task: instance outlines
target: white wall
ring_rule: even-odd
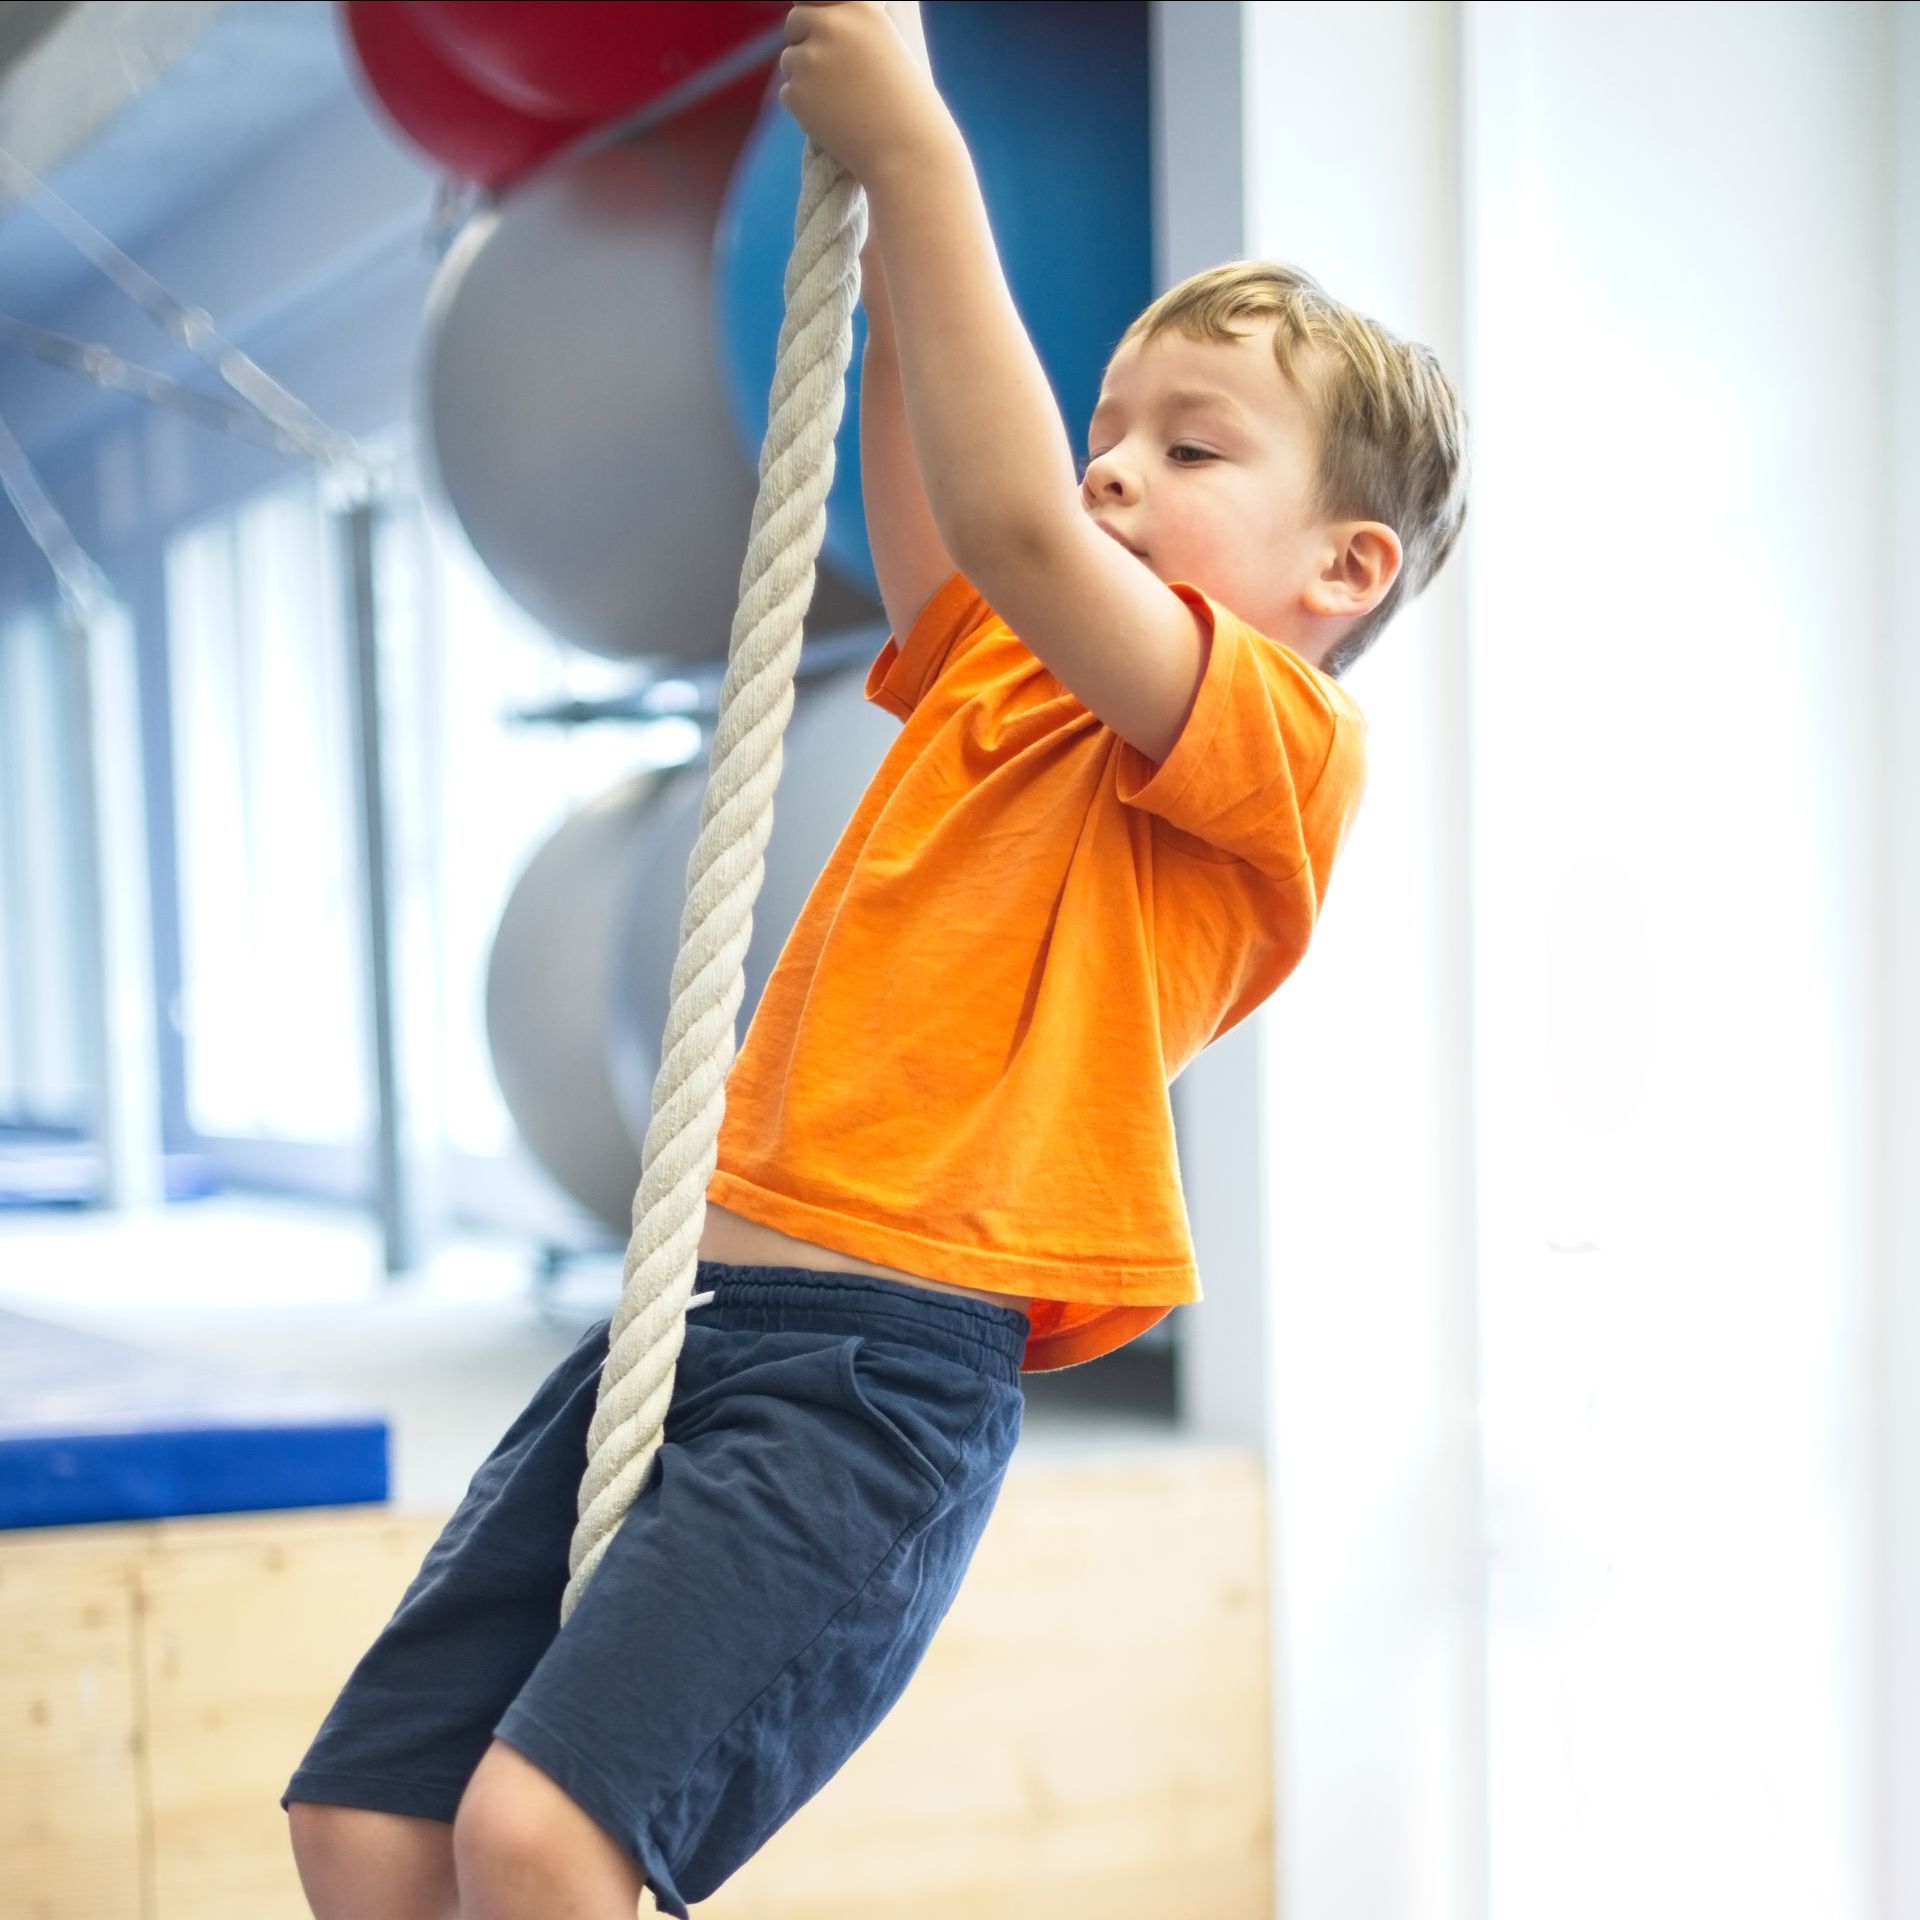
[[[1876,1512],[1884,1573],[1873,1648],[1885,1664],[1885,1715],[1877,1751],[1880,1915],[1920,1915],[1920,1678],[1920,1325],[1920,1076],[1920,739],[1920,386],[1920,8],[1908,3],[1892,9],[1892,55],[1887,64],[1891,130],[1890,280],[1886,305],[1889,455],[1883,529],[1888,545],[1880,747],[1887,792],[1880,852],[1886,895],[1886,945],[1881,983],[1888,1023],[1880,1075],[1887,1123],[1878,1161],[1884,1239],[1877,1274],[1880,1363],[1865,1398],[1882,1451]]]
[[[1891,1916],[1919,1913],[1920,1541],[1920,1330],[1910,1298],[1917,1252],[1920,784],[1906,760],[1920,733],[1910,549],[1915,503],[1914,16],[1883,4],[1660,5],[1392,2],[1242,7],[1243,251],[1304,263],[1340,296],[1440,352],[1473,414],[1478,478],[1464,550],[1349,679],[1372,724],[1373,782],[1309,960],[1254,1023],[1258,1058],[1184,1076],[1183,1140],[1242,1141],[1228,1177],[1188,1170],[1211,1313],[1260,1335],[1274,1537],[1278,1908],[1288,1919]],[[1244,1388],[1224,1353],[1189,1376],[1241,1421]],[[1261,1253],[1220,1272],[1207,1246],[1240,1247],[1252,1211]],[[1485,1621],[1476,1448],[1485,1444]]]
[[[1884,1279],[1877,1229],[1884,822],[1879,730],[1887,676],[1888,9],[1861,5],[1693,7],[1474,5],[1467,82],[1474,108],[1475,374],[1484,456],[1474,603],[1484,1331],[1492,1538],[1492,1913],[1794,1916],[1874,1913],[1874,1746],[1872,1325]]]

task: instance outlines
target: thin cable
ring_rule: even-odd
[[[98,608],[115,598],[106,575],[82,548],[39,479],[20,443],[0,418],[0,483],[13,503],[36,546],[47,559],[67,605],[84,621]]]
[[[253,408],[219,395],[206,393],[131,362],[103,345],[87,343],[0,313],[0,342],[83,376],[99,386],[128,393],[183,414],[200,424],[298,456],[302,448],[283,430],[264,421]]]
[[[0,148],[0,176],[131,298],[172,337],[215,369],[223,381],[291,440],[301,453],[358,488],[375,480],[380,467],[352,437],[329,428],[313,412],[220,335],[206,310],[189,307],[104,235],[4,148]]]

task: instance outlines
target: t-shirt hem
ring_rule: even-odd
[[[850,1255],[940,1282],[1013,1295],[1097,1305],[1170,1307],[1199,1301],[1198,1276],[1191,1263],[1130,1263],[1102,1257],[1091,1274],[1087,1262],[1073,1263],[937,1240],[893,1225],[853,1216],[778,1192],[721,1169],[710,1180],[706,1197],[759,1223]]]
[[[1174,1310],[1172,1305],[1118,1305],[1095,1317],[1050,1334],[1031,1334],[1021,1366],[1022,1373],[1058,1371],[1105,1357],[1144,1333]]]
[[[725,1171],[714,1172],[707,1197],[742,1216],[824,1246],[934,1280],[1031,1298],[1030,1330],[1019,1368],[1023,1374],[1061,1370],[1100,1358],[1143,1333],[1179,1305],[1196,1303],[1202,1296],[1193,1263],[1120,1266],[1128,1273],[1161,1276],[1131,1286],[1115,1300],[1114,1262],[1102,1262],[1103,1279],[1093,1281],[1071,1263],[1039,1261],[946,1242],[801,1201]],[[1169,1278],[1174,1297],[1166,1297]]]

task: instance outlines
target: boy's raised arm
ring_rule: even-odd
[[[860,396],[860,451],[862,488],[869,542],[883,605],[892,632],[902,643],[928,600],[955,569],[929,504],[909,430],[882,251],[872,226],[862,254],[862,303],[867,316],[867,337],[862,360]],[[888,0],[887,12],[923,67],[931,73],[917,0]]]
[[[869,339],[884,333],[886,345],[892,346],[892,325],[885,278],[884,259],[876,232],[870,222],[867,240],[862,251],[862,303],[868,313]],[[885,11],[922,70],[931,78],[932,73],[919,0],[885,0]]]
[[[910,437],[937,535],[956,566],[1023,643],[1093,714],[1144,756],[1163,760],[1190,712],[1208,653],[1199,614],[1096,526],[1087,512],[1059,407],[1006,284],[969,152],[955,120],[878,5],[804,4],[790,12],[782,98],[802,126],[861,181],[885,274],[888,310]]]
[[[1055,398],[1007,287],[966,143],[931,74],[886,8],[871,0],[803,1],[789,10],[780,99],[808,134],[860,181],[868,197],[869,229],[881,257],[911,439],[933,517],[947,552],[993,605],[992,591],[977,570],[1013,550],[1044,549],[1084,523],[1073,456]]]
[[[1047,377],[1016,309],[1002,269],[971,159],[956,125],[929,125],[925,137],[866,182],[871,233],[886,264],[889,308],[908,420],[934,520],[957,565],[992,598],[976,568],[1012,543],[1053,536],[1060,521],[1079,514],[1079,485],[1067,433]]]

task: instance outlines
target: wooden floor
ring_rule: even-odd
[[[225,1196],[132,1219],[90,1214],[0,1216],[0,1306],[252,1372],[277,1373],[363,1399],[389,1417],[393,1472],[388,1504],[0,1533],[0,1920],[306,1920],[277,1797],[355,1661],[387,1618],[478,1464],[587,1322],[612,1310],[591,1279],[535,1302],[525,1246],[473,1240],[441,1248],[420,1275],[388,1280],[372,1226],[357,1213]],[[1022,1382],[1026,1403],[1019,1449],[962,1593],[905,1697],[841,1773],[699,1912],[719,1920],[1271,1920],[1265,1502],[1255,1457],[1181,1437],[1174,1414],[1171,1321],[1118,1356]]]
[[[1172,1443],[1115,1457],[1018,1454],[960,1597],[903,1700],[841,1773],[698,1913],[723,1920],[1270,1920],[1272,1905],[1264,1500],[1257,1460],[1238,1451]],[[0,1534],[0,1914],[29,1920],[306,1920],[277,1796],[354,1662],[397,1602],[448,1512],[352,1507]]]

